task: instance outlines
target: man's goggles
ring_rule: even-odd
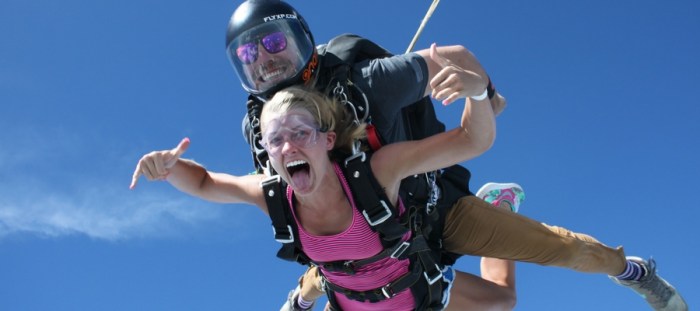
[[[259,38],[257,38],[250,42],[244,43],[236,48],[236,55],[241,62],[245,64],[253,64],[257,59],[259,54],[258,47],[258,42],[269,54],[275,54],[284,51],[287,46],[287,39],[284,32],[278,31],[276,32],[269,33]]]

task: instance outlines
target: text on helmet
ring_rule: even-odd
[[[297,16],[294,14],[278,14],[269,16],[263,18],[264,22],[268,22],[281,19],[297,19]]]

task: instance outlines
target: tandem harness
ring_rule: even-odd
[[[275,240],[283,244],[277,256],[286,260],[299,262],[304,265],[313,264],[329,271],[336,271],[351,275],[360,267],[388,257],[410,260],[409,272],[386,285],[367,291],[356,291],[336,285],[324,279],[325,287],[329,301],[335,310],[340,310],[333,293],[343,294],[351,300],[377,302],[389,298],[406,289],[410,289],[416,299],[416,305],[419,310],[439,310],[443,308],[442,297],[445,284],[443,280],[442,270],[444,266],[440,249],[440,241],[429,241],[429,233],[434,231],[433,226],[440,226],[442,220],[425,214],[424,209],[413,206],[407,208],[403,215],[398,216],[398,209],[391,204],[374,177],[369,166],[369,156],[363,152],[359,152],[346,159],[341,166],[350,188],[358,210],[364,217],[372,230],[379,233],[384,250],[368,259],[328,262],[314,262],[303,252],[298,233],[298,228],[285,194],[286,185],[277,174],[261,182],[272,223]],[[410,240],[405,241],[401,238],[409,231],[412,231]]]

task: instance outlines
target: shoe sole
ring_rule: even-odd
[[[483,199],[484,196],[489,192],[496,189],[501,189],[512,188],[517,189],[521,192],[524,192],[523,188],[518,184],[516,183],[496,183],[490,182],[485,184],[477,191],[475,195],[480,198]],[[518,212],[518,210],[517,210],[513,212]]]

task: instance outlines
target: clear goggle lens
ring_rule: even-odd
[[[280,155],[285,142],[287,142],[299,148],[304,148],[315,144],[318,140],[320,131],[318,126],[314,122],[303,116],[295,115],[288,115],[283,121],[275,120],[271,121],[269,127],[262,136],[261,145],[266,149],[270,156],[275,157]]]

